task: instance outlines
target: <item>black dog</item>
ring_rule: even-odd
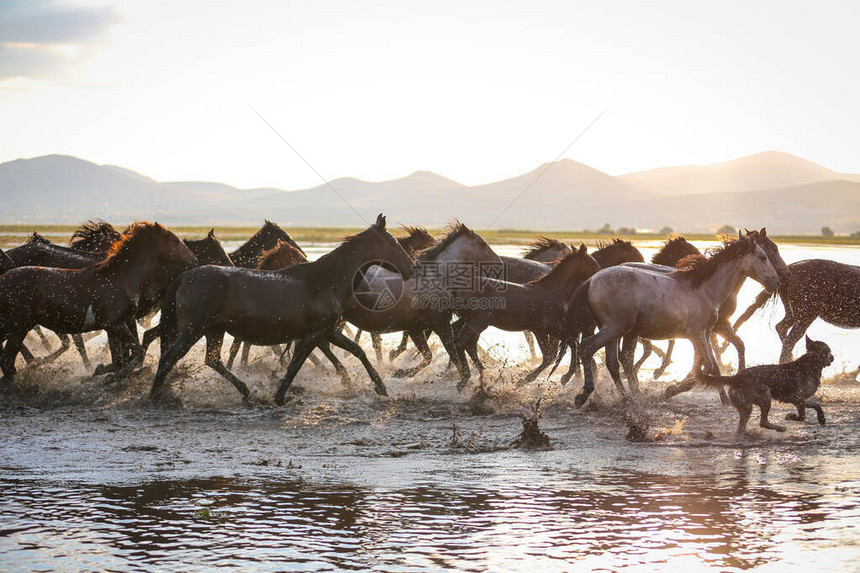
[[[754,405],[758,405],[761,411],[760,426],[782,432],[786,427],[769,423],[768,416],[772,399],[795,405],[797,409],[797,414],[787,414],[786,419],[801,421],[805,421],[805,409],[808,407],[816,410],[819,424],[825,425],[825,418],[821,405],[808,399],[820,388],[822,368],[832,363],[834,358],[828,345],[823,342],[811,340],[807,335],[806,340],[806,353],[795,361],[786,364],[757,366],[749,368],[733,376],[713,376],[698,372],[697,381],[702,385],[713,388],[722,388],[729,385],[729,399],[739,413],[738,433],[744,433]]]

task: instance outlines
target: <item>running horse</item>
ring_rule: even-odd
[[[11,381],[16,373],[15,360],[27,333],[38,324],[60,333],[78,333],[105,329],[111,337],[132,349],[132,360],[125,364],[122,374],[126,373],[142,358],[136,336],[130,332],[128,324],[134,319],[143,285],[152,279],[160,264],[169,263],[190,267],[196,264],[196,258],[175,235],[160,225],[141,222],[132,225],[103,261],[84,269],[63,269],[27,266],[15,268],[0,276],[0,337],[5,343],[0,358],[0,367],[7,382]]]
[[[220,356],[225,332],[258,345],[271,345],[297,340],[291,361],[275,395],[275,403],[284,404],[286,392],[311,351],[320,343],[329,342],[350,352],[360,360],[374,384],[377,394],[388,395],[385,386],[362,349],[339,331],[343,306],[353,292],[355,284],[369,265],[379,261],[406,277],[411,276],[413,260],[387,231],[385,217],[380,214],[374,224],[364,231],[347,239],[339,246],[315,261],[278,271],[262,271],[233,267],[203,266],[186,272],[170,286],[163,302],[161,338],[162,352],[150,395],[155,401],[164,397],[166,377],[175,365],[201,337],[206,336],[206,364],[230,381],[242,396],[244,402],[250,402],[250,392],[245,384],[224,366]]]
[[[790,362],[795,346],[815,319],[820,318],[830,324],[843,328],[860,328],[860,267],[823,259],[810,259],[789,264],[790,278],[782,283],[777,294],[762,291],[733,325],[735,330],[770,299],[778,295],[785,309],[785,316],[775,327],[782,344],[780,363]]]
[[[681,268],[669,273],[622,265],[600,271],[578,288],[564,319],[569,339],[573,339],[594,323],[600,326],[597,333],[582,340],[580,350],[585,376],[583,391],[574,399],[576,407],[583,406],[594,389],[594,354],[600,347],[606,347],[606,365],[619,391],[626,395],[618,368],[619,354],[618,343],[623,337],[622,362],[631,392],[639,392],[633,358],[637,337],[653,339],[688,338],[693,345],[695,353],[695,368],[705,367],[709,373],[720,374],[709,340],[709,334],[719,316],[720,305],[736,285],[747,276],[759,282],[769,291],[775,291],[779,285],[779,276],[754,234],[742,235],[737,239],[715,250],[710,258],[688,257]]]

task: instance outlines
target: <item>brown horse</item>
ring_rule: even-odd
[[[790,362],[795,346],[815,319],[819,318],[833,325],[843,328],[860,328],[860,267],[823,259],[810,259],[789,264],[790,278],[781,284],[778,295],[785,309],[785,317],[775,326],[782,344],[780,363]],[[733,325],[737,330],[752,314],[775,295],[763,290]]]
[[[556,328],[559,317],[563,315],[568,301],[574,291],[581,283],[600,269],[598,263],[590,256],[584,244],[557,261],[552,270],[542,277],[524,285],[493,279],[483,279],[480,288],[475,291],[454,292],[462,303],[457,305],[457,313],[461,318],[462,325],[456,335],[455,342],[461,361],[465,362],[465,351],[469,354],[478,370],[482,382],[484,369],[477,352],[477,343],[480,335],[487,327],[492,326],[508,331],[530,331],[536,333],[546,363],[537,372],[542,370],[554,359],[557,346],[550,343],[551,337],[562,335]],[[462,389],[468,378],[466,374],[457,389]]]
[[[268,220],[266,220],[262,228],[256,233],[244,244],[234,251],[229,254],[234,266],[253,269],[257,267],[261,255],[264,250],[275,248],[279,239],[289,243],[304,254],[304,252],[301,248],[292,238],[289,234],[276,224]]]
[[[105,330],[118,341],[133,348],[133,359],[123,373],[129,371],[140,354],[136,336],[130,332],[128,323],[134,319],[143,285],[151,279],[162,263],[171,263],[189,267],[197,264],[194,256],[174,234],[160,225],[142,222],[132,225],[121,241],[114,244],[107,258],[93,266],[80,270],[37,267],[18,267],[0,276],[0,336],[5,342],[0,363],[6,381],[11,381],[15,373],[15,360],[25,336],[37,323],[60,333],[77,333],[95,330]]]
[[[201,337],[207,337],[206,363],[233,384],[247,403],[251,397],[246,385],[226,368],[221,360],[221,348],[225,332],[258,345],[270,345],[298,340],[291,361],[275,395],[276,403],[283,404],[287,390],[311,351],[322,342],[329,342],[350,352],[362,362],[379,394],[387,395],[384,384],[360,347],[339,331],[343,304],[352,295],[355,282],[369,265],[379,261],[406,277],[411,276],[413,261],[386,229],[385,219],[380,213],[376,222],[363,232],[348,238],[338,247],[314,261],[278,271],[262,271],[239,268],[203,266],[184,273],[169,289],[162,307],[161,357],[151,392],[152,399],[162,398],[167,374]]]
[[[307,257],[298,249],[288,242],[279,239],[276,246],[267,250],[263,250],[257,266],[257,270],[280,270],[288,268],[297,264],[308,262]],[[242,340],[234,338],[230,348],[226,368],[231,369],[236,356],[243,343]],[[242,355],[240,363],[243,367],[247,367],[249,358],[249,354],[252,344],[245,342],[242,348]]]

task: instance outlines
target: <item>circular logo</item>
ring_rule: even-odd
[[[404,288],[404,282],[402,277],[399,273],[384,268],[384,261],[374,261],[357,272],[353,280],[353,294],[356,301],[361,307],[371,311],[386,311],[395,306],[402,296]]]

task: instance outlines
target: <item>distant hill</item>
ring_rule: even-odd
[[[829,181],[843,180],[860,182],[860,174],[847,174],[834,171],[802,158],[787,153],[768,151],[712,165],[666,167],[618,176],[627,183],[671,195],[699,194],[723,192],[739,192],[771,189]]]
[[[735,226],[766,227],[776,233],[816,233],[826,224],[839,233],[860,230],[860,176],[838,173],[789,154],[769,152],[714,165],[667,168],[615,177],[568,159],[545,165],[513,178],[469,187],[431,172],[419,171],[399,179],[375,182],[344,177],[309,189],[286,191],[274,188],[240,189],[222,183],[193,181],[161,182],[121,167],[95,164],[75,157],[53,155],[0,163],[0,223],[76,223],[95,216],[120,223],[138,219],[156,220],[169,224],[257,225],[266,217],[287,226],[359,226],[385,211],[391,223],[440,226],[456,217],[479,230],[487,227],[541,230],[594,229],[604,225],[659,229],[666,225],[682,231],[709,231],[727,223]]]

